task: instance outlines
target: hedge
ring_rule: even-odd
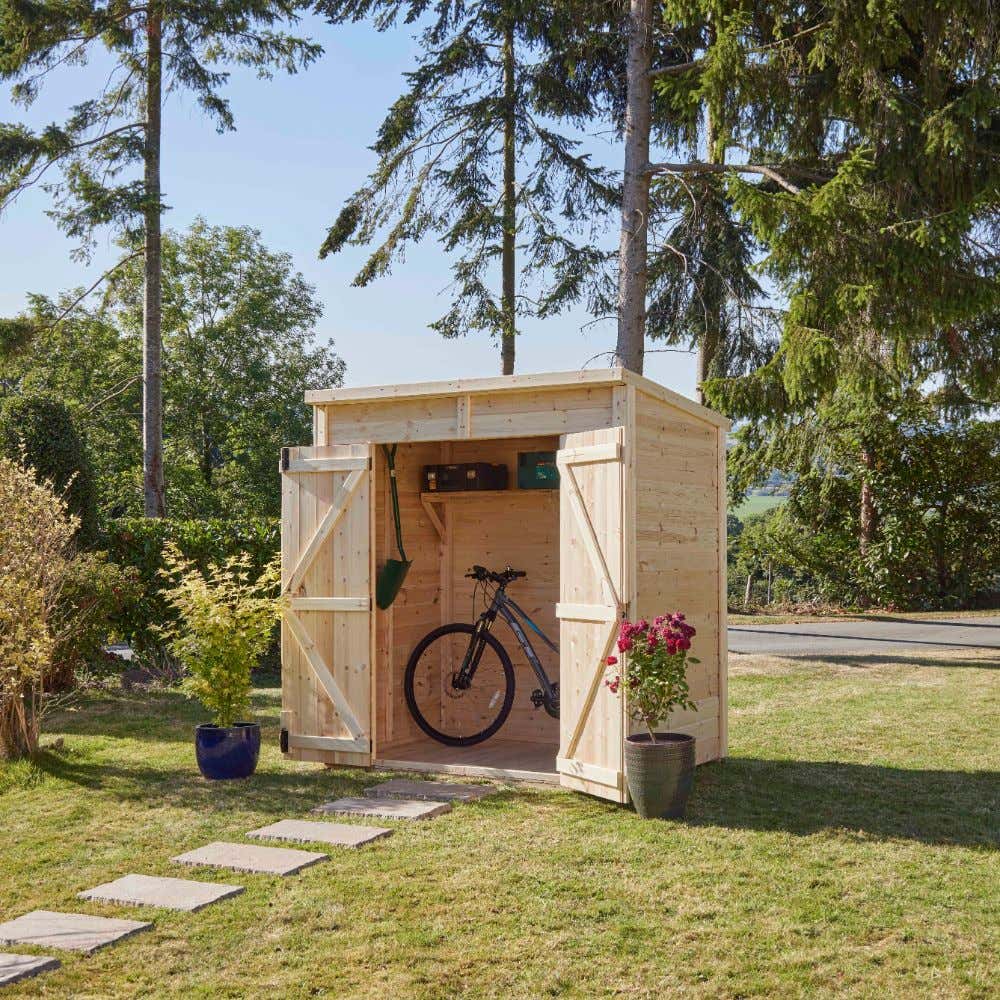
[[[56,493],[65,497],[68,510],[80,519],[78,538],[84,545],[92,544],[97,526],[97,498],[92,467],[85,441],[76,426],[70,409],[60,400],[44,396],[15,396],[6,400],[0,408],[0,453],[14,461],[32,467],[40,481],[50,481]]]
[[[258,572],[275,557],[280,548],[280,525],[277,518],[261,518],[236,521],[217,519],[183,520],[165,518],[151,519],[134,517],[115,520],[109,523],[102,544],[114,561],[124,566],[134,566],[139,572],[141,593],[138,598],[123,614],[122,620],[116,623],[119,630],[136,650],[157,649],[161,644],[155,628],[169,620],[171,612],[161,593],[164,546],[172,541],[185,556],[202,568],[240,553],[249,553],[253,571]]]

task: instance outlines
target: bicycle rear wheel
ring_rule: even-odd
[[[455,680],[476,633],[476,626],[456,623],[438,628],[423,638],[410,655],[404,678],[404,691],[408,707],[415,721],[427,735],[444,744],[454,746],[470,746],[484,741],[496,733],[506,721],[512,707],[515,688],[515,676],[509,656],[499,641],[489,633],[482,633],[478,641],[482,643],[480,659],[469,687],[463,690],[455,686]]]

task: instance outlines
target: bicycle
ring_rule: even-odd
[[[519,620],[523,620],[554,653],[560,649],[505,592],[511,581],[526,577],[528,573],[508,567],[499,574],[477,565],[465,577],[476,581],[472,603],[480,585],[487,596],[489,584],[496,585],[489,603],[475,624],[453,623],[434,629],[417,644],[408,661],[404,679],[404,691],[408,708],[421,730],[436,741],[452,746],[471,746],[489,739],[503,726],[512,708],[515,690],[515,675],[510,656],[491,630],[498,617],[507,622],[538,679],[540,688],[532,692],[531,702],[554,718],[559,718],[559,684],[551,682]]]

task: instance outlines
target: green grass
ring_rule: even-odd
[[[739,505],[729,511],[741,520],[749,516],[762,513],[784,504],[789,498],[785,495],[751,495],[744,498]]]
[[[76,892],[127,872],[191,875],[170,865],[169,856],[214,839],[240,839],[243,832],[282,816],[305,816],[315,803],[379,780],[384,775],[287,763],[275,752],[276,690],[257,691],[256,706],[269,725],[260,773],[247,783],[208,784],[197,777],[190,738],[196,711],[173,693],[97,696],[49,722],[45,741],[65,740],[33,761],[0,768],[0,909],[6,918],[37,907],[156,918],[155,929],[89,957],[65,954],[61,970],[5,991],[5,996],[446,998],[469,997],[984,997],[995,995],[1000,919],[997,906],[1000,674],[993,660],[941,655],[908,663],[847,658],[824,664],[732,657],[730,760],[701,768],[686,822],[646,822],[611,804],[560,791],[514,788],[431,821],[402,826],[390,840],[361,851],[341,854],[290,879],[232,874],[221,878],[247,886],[246,894],[193,915],[84,904]]]

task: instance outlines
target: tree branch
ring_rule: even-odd
[[[652,163],[647,166],[646,172],[650,174],[681,174],[690,173],[701,174],[747,173],[761,175],[773,181],[790,193],[797,195],[801,193],[801,188],[786,179],[774,168],[768,165],[750,164],[719,164],[700,161],[693,161],[684,163]]]

